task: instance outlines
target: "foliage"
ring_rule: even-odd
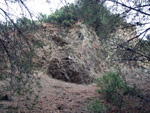
[[[73,26],[71,25],[75,22],[73,21],[77,21],[77,19],[76,15],[73,15],[73,8],[76,7],[72,4],[68,6],[65,6],[61,8],[60,9],[55,11],[56,12],[48,16],[47,20],[46,21],[46,22],[50,22],[55,23],[68,27]]]
[[[88,105],[87,109],[88,107],[88,110],[91,110],[95,113],[108,113],[106,112],[107,108],[107,107],[108,106],[103,103],[97,100],[92,102]]]
[[[15,14],[11,14],[9,11],[11,5],[18,2],[19,6],[18,8],[21,8],[23,12],[22,13],[23,15],[27,15],[23,13],[27,12],[25,11],[26,9],[32,19],[31,11],[30,13],[30,11],[24,2],[28,0],[3,0],[2,2],[4,7],[0,7],[1,15],[1,20],[3,20],[0,24],[0,74],[0,79],[1,83],[0,88],[0,95],[1,97],[10,96],[10,98],[13,96],[18,96],[16,97],[22,96],[26,96],[30,98],[34,97],[35,95],[34,96],[35,87],[39,87],[39,82],[37,86],[37,82],[40,80],[33,76],[34,67],[33,66],[32,59],[34,52],[32,45],[30,45],[27,38],[25,34],[26,31],[30,31],[33,30],[34,25],[33,21],[32,21],[26,17],[18,18],[15,23],[12,17],[15,17]],[[9,3],[11,2],[12,4]],[[19,107],[19,102],[18,105]]]
[[[144,53],[148,56],[150,56],[150,50],[149,52],[150,48],[150,41],[148,40],[140,40],[137,48],[138,50]]]
[[[136,35],[132,36],[131,37],[131,38],[126,40],[126,42],[127,43],[123,42],[120,44],[119,45],[117,41],[117,46],[123,50],[127,51],[127,53],[131,53],[132,55],[130,56],[135,55],[131,58],[129,58],[126,60],[131,61],[139,61],[143,63],[147,62],[148,65],[150,57],[148,54],[148,51],[147,51],[149,47],[144,46],[145,49],[146,47],[146,50],[140,50],[143,48],[141,47],[140,46],[142,41],[140,41],[149,37],[150,25],[149,26],[150,22],[149,15],[150,17],[149,10],[150,7],[149,0],[126,0],[122,1],[116,0],[106,0],[108,4],[110,4],[112,5],[109,5],[109,9],[115,13],[118,12],[120,16],[124,18],[125,21],[131,24],[131,26],[126,26],[123,28],[129,29],[133,27],[133,25],[136,26]],[[129,43],[133,44],[134,42],[134,45],[136,40],[137,42],[137,44],[132,46],[127,45],[125,45]],[[147,45],[145,42],[144,43]],[[141,49],[139,49],[140,47]],[[136,47],[133,47],[134,46]]]
[[[46,22],[47,20],[47,15],[45,14],[40,13],[38,18],[40,22],[41,21]]]
[[[22,31],[25,31],[33,28],[31,28],[32,26],[32,21],[29,19],[25,17],[21,17],[23,18],[18,18],[16,22],[17,27]]]
[[[47,17],[45,16],[47,15],[40,14],[41,20],[43,20],[45,22],[51,22],[56,23],[60,25],[63,25],[68,27],[72,26],[72,24],[76,21],[80,19],[84,20],[84,22],[88,25],[92,26],[95,30],[98,35],[99,35],[101,39],[107,38],[109,37],[108,34],[110,34],[112,30],[114,30],[116,25],[118,24],[121,19],[119,16],[120,15],[115,15],[111,13],[110,12],[102,2],[94,0],[78,0],[76,4],[70,4],[61,8],[60,9],[55,11],[56,12],[52,14]]]
[[[106,39],[109,38],[112,31],[115,30],[116,25],[118,25],[118,24],[121,20],[121,18],[116,14],[112,14],[103,3],[102,1],[92,0],[78,0],[77,5],[78,3],[79,9],[80,18],[84,20],[86,24],[87,24],[93,27],[95,30],[97,34],[100,38],[100,40]]]
[[[33,76],[34,67],[33,66],[32,58],[34,54],[34,51],[32,45],[30,45],[26,37],[25,36],[24,32],[21,31],[25,30],[24,31],[28,29],[29,26],[29,29],[31,25],[30,20],[26,19],[21,19],[16,22],[18,23],[9,24],[9,22],[4,23],[0,30],[2,31],[0,34],[1,35],[0,40],[0,48],[1,46],[0,53],[0,76],[0,80],[2,80],[3,85],[0,86],[0,91],[3,98],[7,93],[9,97],[15,96],[19,97],[20,96],[27,96],[30,98],[34,97],[35,95],[34,96],[35,87],[37,88],[40,86],[36,83],[40,80],[35,76]],[[28,27],[25,26],[26,23]],[[10,25],[12,25],[11,27],[10,29]],[[18,32],[15,31],[19,30],[18,31]]]
[[[129,96],[134,97],[138,97],[140,95],[142,98],[141,94],[142,95],[140,90],[138,89],[137,88],[135,84],[131,87],[128,86],[125,81],[122,80],[120,76],[113,71],[110,71],[110,72],[103,74],[102,77],[97,78],[95,81],[95,82],[99,88],[99,89],[95,90],[100,94],[101,98],[101,99],[105,99],[108,102],[112,104],[117,107],[118,111],[121,112],[122,107],[125,107],[129,105],[126,98]],[[90,109],[92,109],[96,111],[97,110],[101,110],[98,112],[103,112],[104,108],[104,102],[103,104],[101,100],[98,101],[98,100],[95,102],[91,104],[93,105],[90,105]]]

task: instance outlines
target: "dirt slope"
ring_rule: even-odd
[[[45,27],[43,27],[43,31],[35,34],[36,39],[44,43],[44,46],[35,50],[39,60],[36,59],[35,63],[39,63],[40,62],[41,67],[44,68],[47,73],[50,77],[69,82],[80,84],[87,84],[91,83],[94,77],[95,77],[105,70],[100,68],[104,67],[108,67],[105,65],[105,61],[100,60],[97,53],[101,49],[102,45],[98,39],[97,35],[95,33],[92,29],[88,28],[83,24],[80,22],[78,22],[71,28],[66,29],[49,24],[45,25]],[[44,33],[44,37],[40,36]],[[103,54],[101,54],[102,58]]]
[[[44,74],[41,72],[39,72],[39,76],[41,76],[41,83],[43,87],[42,92],[41,90],[39,104],[37,105],[37,109],[35,109],[35,112],[50,113],[48,112],[57,113],[79,113],[84,112],[82,113],[87,113],[90,111],[87,111],[87,106],[92,98],[98,97],[98,94],[96,94],[95,89],[96,89],[96,85],[93,84],[89,85],[79,85],[71,83],[68,83],[54,79],[50,78],[48,75]]]
[[[73,27],[66,30],[62,28],[56,26],[46,25],[45,24],[44,31],[47,35],[48,39],[42,39],[45,44],[46,45],[39,49],[37,51],[39,58],[43,63],[41,68],[43,71],[38,73],[42,79],[41,83],[43,87],[43,91],[41,93],[41,102],[40,106],[43,107],[44,112],[49,112],[49,111],[53,112],[64,113],[64,112],[69,113],[82,113],[80,112],[87,113],[91,111],[87,111],[87,106],[92,98],[99,98],[98,94],[95,91],[97,85],[94,84],[87,85],[92,82],[93,78],[94,78],[109,70],[109,66],[107,65],[106,61],[102,60],[104,53],[100,53],[100,56],[98,55],[99,51],[103,49],[103,45],[102,45],[94,31],[90,28],[88,28],[83,24],[81,22],[77,22]],[[150,70],[147,70],[140,68],[129,67],[125,65],[121,67],[122,76],[125,76],[126,82],[130,85],[136,84],[138,88],[142,89],[146,95],[150,95],[150,80],[149,76],[150,74]],[[47,106],[45,110],[45,105]]]
[[[96,86],[95,84],[87,85],[76,84],[70,83],[65,82],[51,78],[46,74],[45,74],[42,72],[38,72],[38,76],[42,77],[41,78],[41,82],[40,80],[42,86],[41,91],[42,92],[38,93],[39,97],[38,101],[35,102],[37,103],[33,103],[33,100],[28,101],[24,98],[21,97],[13,98],[13,100],[9,101],[2,101],[1,100],[0,105],[3,105],[3,109],[0,110],[1,113],[6,113],[7,110],[7,112],[16,113],[22,112],[29,113],[89,113],[91,112],[87,110],[87,107],[91,100],[91,98],[98,98],[98,94],[95,92]],[[34,108],[33,105],[33,104],[35,104]],[[34,109],[30,109],[30,107],[32,108]]]
[[[99,52],[103,47],[97,36],[94,31],[90,28],[88,28],[83,24],[81,22],[77,22],[72,28],[66,29],[56,25],[52,24],[42,24],[42,28],[34,34],[28,34],[28,38],[33,41],[36,55],[33,60],[34,64],[37,69],[36,72],[37,76],[41,77],[40,81],[42,88],[39,94],[39,99],[36,103],[36,107],[32,107],[32,101],[27,101],[23,98],[19,97],[15,98],[11,101],[1,101],[0,103],[3,107],[0,112],[5,113],[9,108],[11,113],[15,112],[20,113],[18,112],[33,113],[90,113],[92,112],[87,110],[87,105],[91,102],[91,98],[99,98],[99,95],[94,91],[97,89],[96,84],[92,83],[92,80],[96,77],[109,70],[109,67],[105,61],[99,58],[99,56],[103,59],[104,54]],[[137,86],[145,91],[147,95],[150,93],[150,70],[139,69],[139,68],[135,69],[129,68],[131,67],[122,66],[121,70],[127,81],[131,86],[134,82]],[[26,108],[31,106],[33,109]]]

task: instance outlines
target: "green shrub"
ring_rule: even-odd
[[[120,16],[116,14],[112,14],[103,3],[104,3],[103,1],[91,0],[78,0],[77,4],[79,8],[78,10],[79,16],[82,20],[83,19],[86,24],[92,26],[96,32],[100,39],[101,40],[105,40],[110,37],[111,32],[115,29],[118,23],[122,20]]]
[[[18,28],[22,31],[25,31],[33,28],[32,27],[33,24],[31,20],[25,17],[24,17],[17,19],[16,24]]]
[[[118,106],[123,103],[121,103],[122,101],[122,96],[124,91],[124,89],[125,91],[127,86],[115,72],[111,71],[111,72],[106,73],[102,75],[102,77],[96,79],[95,82],[96,82],[98,87],[99,87],[101,88],[96,91],[101,95],[103,95],[103,98],[107,100],[106,101],[110,102]]]
[[[102,77],[98,77],[95,81],[95,82],[99,88],[99,89],[95,90],[100,94],[101,98],[101,99],[96,101],[91,104],[89,108],[95,112],[97,112],[98,109],[100,113],[102,112],[103,113],[105,112],[102,110],[106,110],[106,106],[105,108],[104,105],[107,106],[105,105],[109,106],[106,103],[106,105],[100,101],[103,100],[103,99],[107,101],[107,103],[111,103],[113,105],[117,108],[118,112],[121,112],[122,107],[127,107],[128,105],[127,99],[126,98],[130,96],[133,97],[138,97],[140,95],[142,97],[141,91],[138,89],[137,88],[135,84],[134,83],[133,87],[129,87],[123,79],[117,74],[113,71],[110,71],[110,72],[103,74]]]
[[[41,21],[46,22],[47,18],[47,15],[45,14],[40,13],[38,17],[39,21]]]
[[[103,103],[97,100],[92,102],[88,105],[87,109],[88,107],[88,110],[91,110],[95,113],[106,113],[107,107],[108,106]]]
[[[47,17],[46,15],[40,14],[40,20],[44,21],[45,22],[50,23],[50,22],[65,26],[65,27],[69,27],[73,25],[74,21],[76,21],[80,19],[84,21],[87,25],[92,26],[95,30],[97,34],[101,39],[104,38],[106,39],[107,38],[110,36],[112,30],[114,30],[116,26],[122,19],[119,15],[115,14],[112,14],[107,8],[101,1],[91,0],[79,0],[75,3],[77,4],[70,4],[61,8],[60,9],[55,11],[56,12],[52,14]]]
[[[62,25],[68,27],[72,26],[72,21],[63,20],[62,23]]]
[[[69,27],[73,25],[71,24],[75,23],[73,22],[78,20],[77,19],[76,15],[73,14],[73,9],[74,5],[72,4],[68,6],[65,6],[61,8],[60,9],[55,11],[56,12],[48,16],[47,20],[46,21],[47,23],[51,23],[50,22],[65,26],[65,27]]]

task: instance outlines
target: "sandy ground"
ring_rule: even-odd
[[[40,81],[42,86],[41,91],[39,94],[39,98],[36,102],[35,107],[32,107],[32,100],[27,102],[23,99],[17,98],[19,99],[14,99],[11,101],[0,101],[0,113],[93,113],[87,109],[88,104],[92,101],[92,98],[97,99],[99,98],[99,96],[95,90],[97,88],[96,84],[85,85],[69,83],[54,79],[50,78],[47,74],[45,74],[42,72],[38,72],[38,76],[42,77]],[[126,74],[127,80],[131,84],[136,83],[138,87],[144,91],[148,96],[150,92],[149,80],[147,76],[143,76],[139,74],[138,73],[138,77],[134,75],[137,75],[137,73],[133,72],[135,73],[130,74]],[[26,108],[30,106],[34,109],[32,109]],[[136,110],[134,113],[138,113]],[[3,104],[3,109],[1,109],[2,107]],[[150,113],[147,111],[146,109],[147,113]],[[129,73],[129,70],[125,70],[128,71]],[[148,108],[147,108],[148,110],[150,109]],[[127,112],[122,112],[125,113]]]
[[[95,92],[96,86],[95,84],[87,85],[80,85],[69,83],[67,83],[57,80],[51,78],[41,72],[39,72],[39,75],[41,75],[41,83],[43,87],[43,88],[40,94],[40,100],[39,107],[42,108],[37,111],[43,113],[41,112],[47,113],[51,112],[52,113],[88,113],[87,109],[87,105],[88,105],[92,97],[93,98],[98,97],[98,94]]]
[[[19,99],[13,99],[13,101],[2,101],[1,100],[0,105],[4,105],[3,108],[5,109],[1,110],[0,111],[2,113],[6,113],[6,111],[10,111],[7,113],[23,113],[21,112],[30,113],[91,113],[91,112],[87,110],[87,106],[91,101],[92,98],[97,98],[100,96],[95,92],[96,86],[96,84],[86,85],[82,85],[70,83],[68,83],[54,79],[50,78],[47,74],[43,74],[43,72],[38,72],[38,74],[41,78],[41,84],[42,86],[41,91],[39,94],[39,98],[37,102],[36,101],[36,105],[34,108],[30,110],[25,107],[28,106],[33,106],[29,103],[27,104],[23,99],[19,103],[17,100]],[[10,109],[13,108],[12,110]]]
[[[42,77],[41,78],[41,82],[40,80],[42,86],[41,91],[38,95],[39,95],[39,99],[35,102],[35,107],[32,107],[32,100],[30,101],[25,101],[25,99],[21,99],[21,97],[16,97],[10,101],[0,101],[0,113],[90,113],[92,112],[87,110],[87,106],[91,101],[92,98],[98,99],[99,95],[96,93],[95,89],[97,89],[96,84],[85,85],[69,83],[50,78],[47,74],[43,73],[42,69],[39,69],[42,71],[38,71],[38,76]],[[142,89],[145,93],[145,94],[150,95],[150,73],[146,72],[142,72],[144,71],[137,68],[137,69],[132,71],[130,68],[123,69],[124,71],[124,75],[127,81],[130,85],[135,84],[136,84],[138,88]],[[51,48],[54,53],[58,48],[56,45],[54,48],[54,43],[50,42],[51,40],[49,41],[38,34],[37,37],[41,37],[43,42],[47,44],[43,49],[38,49],[36,53],[38,54],[40,58],[44,58],[49,60],[48,61],[44,67],[46,67],[47,68],[49,64],[48,63],[51,56],[49,55],[51,51],[50,52]],[[71,33],[68,37],[68,41],[70,38],[70,43],[74,43],[73,39],[76,37],[76,33],[74,33],[76,30],[73,29],[73,32],[75,36],[73,37]],[[54,28],[49,25],[45,30],[49,30],[46,32],[48,33],[51,31],[57,31],[57,30],[54,26]],[[105,67],[99,66],[100,70],[106,70]],[[85,38],[87,33],[86,34],[86,29],[82,29],[85,33]],[[87,47],[84,45],[89,42],[84,41],[87,43],[83,43],[83,47]],[[27,108],[27,106],[31,106],[32,109]],[[76,28],[78,31],[79,27],[77,25]],[[83,61],[87,56],[86,54],[84,59],[84,57],[83,56]],[[55,39],[56,42],[61,41]],[[89,50],[89,47],[84,49]],[[88,64],[93,64],[93,61]],[[93,45],[95,48],[96,50],[96,45]],[[36,59],[38,64],[39,60]],[[97,45],[97,48],[99,48],[99,45]],[[90,66],[91,69],[94,66]],[[44,36],[46,35],[43,32]],[[63,54],[65,53],[62,50]],[[95,60],[95,57],[92,58]],[[60,37],[56,37],[54,38],[58,38]],[[80,59],[79,57],[79,61],[80,63]],[[61,49],[63,48],[59,47]],[[58,53],[60,53],[59,50]],[[56,55],[58,55],[57,52]],[[72,46],[67,46],[70,47]],[[79,50],[80,52],[80,47]],[[88,51],[87,52],[89,55]]]

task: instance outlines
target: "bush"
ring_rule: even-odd
[[[95,81],[100,89],[96,91],[99,92],[97,93],[104,95],[104,97],[107,101],[111,102],[116,103],[116,101],[118,101],[120,95],[121,97],[120,91],[125,89],[126,85],[115,72],[108,72],[110,73],[102,74],[104,75],[100,78],[97,78]]]
[[[65,27],[69,27],[73,25],[71,24],[75,23],[73,22],[78,20],[77,19],[76,15],[74,15],[72,10],[73,10],[74,5],[72,4],[68,6],[65,6],[61,8],[60,9],[55,11],[56,12],[48,16],[48,17],[46,21],[46,22],[50,23],[50,22],[65,26]]]
[[[122,112],[121,111],[123,107],[127,108],[131,105],[129,105],[127,97],[143,97],[140,90],[138,89],[137,89],[136,85],[133,85],[133,87],[129,87],[123,79],[121,79],[121,77],[113,71],[110,71],[110,72],[103,74],[102,77],[98,77],[95,81],[95,82],[99,88],[99,89],[95,90],[101,95],[101,99],[99,100],[97,100],[89,105],[91,107],[87,107],[90,109],[94,111],[94,112],[98,112],[97,111],[101,113],[101,112],[104,113],[104,110],[106,110],[106,106],[108,106],[108,104],[104,104],[102,101],[103,99],[107,101],[106,102],[111,104],[112,105],[116,107],[118,112]]]
[[[116,14],[112,14],[107,8],[101,1],[91,0],[79,0],[75,3],[77,4],[70,4],[61,8],[60,9],[55,11],[56,12],[52,14],[47,17],[45,16],[47,15],[40,14],[40,17],[42,21],[50,23],[48,22],[50,22],[65,26],[65,27],[69,27],[73,25],[74,21],[80,20],[78,19],[84,20],[84,22],[88,25],[92,26],[95,30],[98,36],[102,39],[102,38],[104,39],[108,38],[111,33],[111,31],[115,29],[116,26],[122,18],[118,15]]]
[[[39,21],[41,21],[46,22],[47,18],[47,15],[45,14],[40,13],[38,17]]]
[[[90,110],[91,110],[95,113],[106,113],[106,111],[107,105],[106,105],[101,102],[97,100],[95,101],[93,101],[93,102],[89,104],[87,108]]]
[[[112,14],[103,3],[105,2],[94,0],[79,0],[77,3],[77,4],[79,7],[78,11],[79,13],[79,17],[84,20],[84,22],[88,25],[92,26],[96,32],[100,39],[101,40],[105,40],[110,37],[111,32],[115,29],[118,23],[122,20],[120,16],[116,14]]]
[[[18,28],[22,31],[24,31],[24,32],[28,30],[32,30],[33,28],[32,29],[33,23],[30,19],[29,19],[25,17],[23,17],[18,19],[17,18],[16,24]]]

